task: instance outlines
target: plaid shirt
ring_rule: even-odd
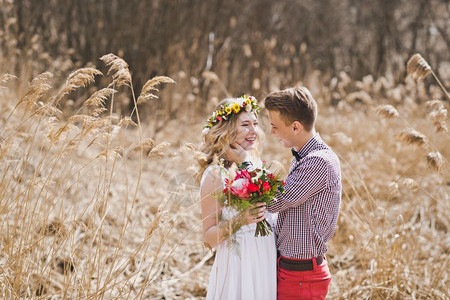
[[[326,242],[333,237],[338,217],[342,189],[340,165],[337,155],[325,144],[318,133],[313,137],[298,152],[292,151],[295,157],[292,162],[289,173],[286,180],[285,193],[277,195],[277,198],[272,201],[272,205],[268,207],[268,212],[279,212],[276,229],[277,239],[277,245],[280,255],[290,258],[301,259],[308,259],[327,253]]]

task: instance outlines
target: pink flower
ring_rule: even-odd
[[[248,189],[248,183],[247,179],[242,178],[238,178],[240,179],[237,179],[231,184],[230,191],[235,195],[243,199],[247,199],[251,197],[250,193]]]
[[[247,170],[243,169],[244,170],[240,170],[237,175],[236,178],[245,178],[249,180],[250,180],[252,176],[251,175]]]

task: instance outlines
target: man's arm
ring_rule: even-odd
[[[311,156],[304,159],[305,161],[289,174],[286,180],[285,193],[277,194],[276,199],[273,200],[271,205],[267,207],[267,210],[272,213],[282,211],[288,208],[298,206],[304,203],[305,201],[325,188],[328,180],[328,164],[326,160],[319,156]]]

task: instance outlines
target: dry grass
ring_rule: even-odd
[[[1,285],[0,296],[5,299],[22,298],[46,298],[54,296],[61,298],[148,298],[151,290],[150,284],[161,269],[165,253],[161,249],[173,221],[163,208],[168,199],[162,195],[160,204],[148,200],[148,192],[153,190],[151,185],[142,185],[139,181],[144,163],[143,155],[132,155],[136,145],[148,144],[148,140],[142,140],[141,135],[121,127],[136,123],[128,115],[120,120],[112,114],[112,99],[110,110],[104,107],[106,101],[112,97],[115,89],[106,88],[94,93],[85,103],[81,111],[65,120],[57,105],[68,94],[93,82],[95,75],[101,75],[100,71],[90,68],[77,70],[71,74],[64,85],[52,96],[51,73],[43,73],[31,82],[28,91],[15,105],[14,100],[2,101],[0,158],[2,162],[0,169],[1,213]],[[148,152],[159,153],[162,146],[153,142]],[[113,77],[113,85],[122,84],[122,77]],[[2,97],[8,99],[6,90],[2,89]],[[106,113],[98,112],[102,108]]]
[[[0,232],[0,297],[7,299],[21,298],[114,299],[173,299],[200,298],[205,296],[212,255],[202,244],[199,199],[195,179],[195,149],[206,113],[187,113],[169,121],[154,137],[151,129],[139,120],[138,102],[153,98],[156,84],[170,82],[167,78],[159,77],[147,83],[140,98],[130,90],[136,108],[130,116],[117,116],[113,113],[115,89],[122,85],[132,87],[128,65],[119,57],[109,54],[102,59],[109,65],[113,80],[106,88],[92,94],[78,112],[66,119],[55,105],[64,101],[67,91],[84,87],[99,75],[92,69],[73,73],[60,89],[51,86],[51,74],[45,73],[32,81],[28,91],[18,100],[5,88],[1,88],[0,141]],[[426,102],[431,99],[439,99],[439,95],[428,96],[421,86],[408,81],[401,85],[395,85],[387,79],[366,77],[360,82],[352,82],[343,74],[328,87],[313,84],[321,81],[314,77],[308,84],[319,103],[320,113],[318,128],[322,136],[340,155],[344,187],[340,216],[335,236],[329,245],[329,260],[333,278],[329,299],[448,299],[450,282],[448,269],[450,245],[449,231],[450,190],[448,132],[436,129],[436,121],[446,128],[448,103],[440,101]],[[268,134],[263,155],[265,160],[273,161],[285,175],[291,159],[289,150],[282,150],[276,140]],[[6,87],[13,77],[0,77],[0,84]],[[267,117],[262,113],[261,125],[268,130]]]

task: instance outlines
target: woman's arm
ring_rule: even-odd
[[[220,222],[221,207],[215,196],[223,190],[222,180],[219,173],[215,175],[213,171],[208,173],[201,186],[201,202],[203,226],[203,240],[209,247],[214,248],[240,229],[244,225],[260,222],[264,219],[265,203],[260,203],[249,209],[235,216],[231,220]]]

